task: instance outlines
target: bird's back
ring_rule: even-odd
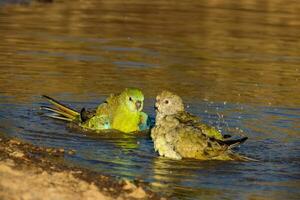
[[[191,130],[188,131],[183,129],[179,132],[177,141],[176,142],[174,146],[175,150],[183,157],[188,158],[193,158],[203,160],[217,159],[220,160],[231,160],[230,156],[228,156],[228,153],[231,153],[227,146],[225,145],[220,145],[218,142],[211,139],[205,135],[198,132],[199,131]]]
[[[172,155],[172,151],[179,155],[183,158],[192,158],[202,160],[210,160],[214,159],[219,160],[234,160],[233,154],[230,150],[227,145],[223,144],[219,144],[217,139],[211,138],[205,134],[198,128],[190,124],[182,123],[174,116],[166,116],[160,124],[153,129],[151,135],[154,141],[156,147],[160,154],[168,155]]]
[[[201,131],[197,131],[200,132],[208,136],[208,137],[212,137],[220,140],[224,139],[222,134],[218,130],[213,127],[203,123],[201,120],[201,118],[184,111],[185,112],[181,112],[173,116],[176,117],[179,121],[179,122],[188,126],[190,126],[200,130]]]
[[[104,115],[112,117],[116,111],[119,104],[119,94],[111,94],[106,100],[97,107],[96,115]]]
[[[101,130],[114,128],[112,126],[112,119],[117,106],[117,95],[110,95],[105,101],[98,106],[96,110],[86,110],[83,108],[80,113],[81,120],[80,126],[84,128],[95,130]]]

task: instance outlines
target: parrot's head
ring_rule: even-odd
[[[176,113],[184,111],[184,105],[182,99],[177,95],[168,91],[162,91],[156,98],[155,109],[157,113],[157,115],[164,116],[176,114]]]
[[[122,101],[128,109],[132,112],[140,112],[143,108],[144,95],[143,94],[139,89],[131,88],[127,88],[122,92],[121,96],[123,97]]]

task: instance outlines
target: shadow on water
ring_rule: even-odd
[[[151,189],[178,199],[298,199],[300,186],[300,107],[300,61],[299,48],[300,23],[299,5],[296,1],[288,0],[259,1],[249,0],[241,2],[231,1],[154,1],[150,2],[133,0],[129,2],[85,0],[87,1],[57,1],[47,4],[36,1],[21,1],[26,4],[18,4],[19,1],[1,1],[0,6],[0,131],[41,146],[62,147],[68,149],[75,149],[77,153],[66,157],[67,162],[121,178],[137,179],[149,183]],[[82,107],[95,108],[108,94],[121,91],[125,87],[140,87],[145,94],[145,111],[154,117],[153,107],[155,96],[161,89],[169,89],[181,95],[187,103],[189,111],[202,117],[206,123],[213,125],[225,133],[232,132],[248,135],[249,140],[237,150],[241,153],[260,160],[260,162],[222,162],[214,161],[202,162],[194,160],[175,161],[158,157],[154,151],[152,142],[147,134],[122,136],[117,134],[103,135],[83,134],[79,131],[67,128],[64,123],[39,116],[39,106],[47,104],[40,99],[41,94],[51,95],[78,110]]]

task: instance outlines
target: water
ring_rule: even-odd
[[[67,162],[103,173],[123,178],[137,179],[149,183],[150,188],[163,194],[179,199],[300,199],[300,193],[300,45],[300,4],[296,1],[275,0],[271,1],[184,1],[105,1],[88,0],[84,1],[56,1],[49,3],[22,1],[0,1],[0,131],[40,146],[60,147],[77,150],[77,155],[65,157]],[[147,136],[133,137],[107,137],[86,135],[67,129],[64,123],[42,117],[39,113],[39,106],[48,104],[40,98],[41,93],[52,96],[77,109],[83,107],[94,108],[109,94],[131,86],[142,88],[146,97],[145,110],[154,118],[153,106],[155,95],[163,89],[169,89],[179,94],[187,104],[189,111],[202,117],[205,122],[213,125],[226,132],[234,130],[240,134],[245,134],[250,138],[238,151],[244,154],[261,162],[203,162],[192,160],[175,161],[158,157],[153,150],[153,144]]]

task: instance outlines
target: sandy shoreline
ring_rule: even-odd
[[[65,154],[72,154],[76,152],[60,149],[38,147],[15,139],[10,139],[0,136],[0,199],[7,199],[16,200],[20,199],[25,200],[41,199],[50,200],[62,199],[66,200],[93,199],[109,200],[114,199],[165,199],[147,190],[143,184],[134,184],[126,180],[120,180],[84,169],[71,167],[63,163],[63,158]]]

